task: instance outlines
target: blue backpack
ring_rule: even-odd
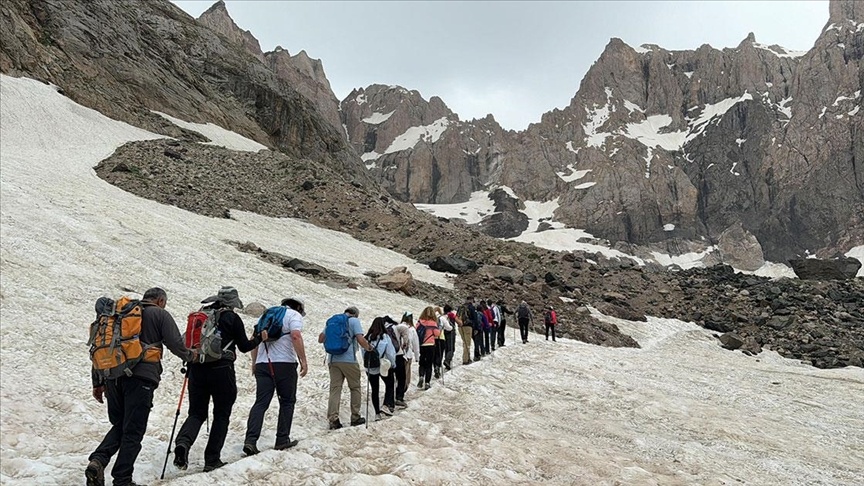
[[[343,313],[337,314],[331,317],[326,321],[324,333],[324,348],[327,353],[333,355],[340,355],[346,352],[351,346],[351,337],[349,329],[349,316]]]
[[[255,327],[254,332],[255,335],[261,335],[262,331],[267,331],[268,335],[268,341],[273,341],[279,339],[282,335],[283,321],[286,311],[286,307],[280,306],[276,306],[267,309],[259,319]]]

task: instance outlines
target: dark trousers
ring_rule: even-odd
[[[473,331],[473,335],[472,337],[474,344],[474,360],[480,360],[483,353],[483,331],[475,328]]]
[[[487,328],[482,330],[482,353],[485,355],[490,353],[490,344],[491,328]]]
[[[499,347],[505,345],[506,329],[506,321],[504,320],[503,319],[499,326],[497,337],[498,337],[498,343]]]
[[[433,360],[434,370],[439,373],[441,368],[445,350],[445,341],[440,339],[436,339],[434,347],[435,349]]]
[[[141,449],[141,442],[145,433],[153,400],[153,394],[156,386],[150,382],[134,377],[122,377],[115,380],[108,380],[105,386],[108,416],[112,426],[96,450],[89,456],[88,460],[97,460],[103,467],[108,465],[112,456],[118,454],[111,473],[114,479],[114,484],[125,484],[132,481],[134,463]]]
[[[396,386],[395,395],[395,399],[398,400],[403,401],[408,387],[408,383],[406,383],[406,361],[403,354],[396,354],[396,365],[395,370],[391,370],[390,374],[395,373]]]
[[[187,446],[187,450],[194,444],[201,427],[208,416],[209,405],[211,397],[213,401],[213,420],[204,454],[205,465],[217,465],[221,459],[221,453],[229,427],[230,417],[237,395],[236,378],[233,364],[221,364],[217,367],[210,367],[198,364],[191,364],[188,368],[188,395],[189,399],[188,416],[180,429],[175,444]]]
[[[270,365],[266,363],[255,364],[256,392],[256,400],[250,411],[247,423],[247,429],[244,444],[256,445],[260,434],[264,419],[264,415],[271,402],[274,392],[277,394],[279,402],[279,411],[275,445],[281,445],[290,442],[290,435],[296,399],[297,375],[297,363],[272,362],[274,374],[270,373]]]
[[[495,350],[498,339],[499,326],[492,326],[490,329],[490,342],[491,350]]]
[[[452,359],[454,355],[455,351],[456,337],[456,333],[455,329],[450,331],[444,331],[445,340],[444,342],[445,348],[443,364],[447,369],[451,368]]]
[[[546,340],[549,340],[550,330],[551,328],[551,334],[553,342],[556,341],[555,327],[557,327],[555,325],[547,323],[546,325],[545,323],[545,330]]]
[[[370,387],[371,399],[376,415],[381,412],[380,403],[380,392],[379,379],[384,382],[385,389],[383,405],[391,409],[395,408],[394,393],[394,375],[391,370],[385,378],[379,374],[371,374],[367,373],[367,377]]]
[[[419,373],[421,379],[417,381],[423,380],[427,384],[431,382],[432,373],[435,350],[435,346],[433,345],[420,346]]]
[[[528,333],[529,319],[518,318],[520,333],[523,343],[527,342],[528,338]]]
[[[379,378],[383,378],[377,373],[373,374],[367,372],[367,380],[369,384],[370,390],[371,400],[373,407],[374,411],[376,415],[380,413]]]

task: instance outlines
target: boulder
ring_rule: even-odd
[[[755,271],[765,264],[762,248],[759,242],[754,235],[744,229],[741,223],[737,222],[726,229],[720,236],[718,242],[718,249],[723,262],[733,267],[742,270]]]
[[[374,279],[375,284],[387,290],[400,292],[410,296],[417,294],[418,290],[412,275],[407,269],[408,268],[403,266],[395,268],[386,274]]]
[[[733,332],[727,332],[719,337],[720,340],[724,348],[734,350],[742,347],[745,342],[743,338],[737,334]]]
[[[855,258],[847,257],[842,258],[830,259],[790,259],[789,262],[793,270],[798,278],[804,280],[833,280],[854,279],[858,271],[861,267],[861,262]]]
[[[323,273],[327,273],[327,269],[319,265],[307,262],[298,258],[294,258],[282,262],[282,267],[290,268],[300,273],[304,273],[312,275],[318,275]]]
[[[523,272],[517,269],[499,265],[485,265],[478,270],[478,274],[495,279],[499,279],[511,284],[521,282],[523,277]]]
[[[464,258],[459,255],[453,254],[454,255],[436,257],[429,265],[430,269],[441,272],[445,272],[457,274],[461,274],[470,272],[478,268],[478,264],[471,260]]]
[[[250,316],[256,318],[261,316],[266,310],[266,306],[259,302],[251,302],[245,306],[242,310],[243,313]]]

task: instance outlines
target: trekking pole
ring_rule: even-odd
[[[367,373],[367,387],[366,410],[366,418],[365,427],[368,431],[369,420],[370,422],[369,415],[369,402],[370,396],[369,398],[371,388],[370,377],[369,373]]]
[[[188,379],[188,369],[185,367],[180,369],[183,374],[184,372],[184,380],[181,389],[180,399],[179,400],[174,422],[168,443],[168,447],[166,453],[166,457],[160,478],[160,480],[164,479],[166,469],[169,456],[171,452],[171,444],[172,444],[178,420],[180,413]]]

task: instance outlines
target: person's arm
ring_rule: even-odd
[[[91,366],[92,395],[93,397],[99,404],[103,403],[104,381],[100,375]]]
[[[301,331],[296,329],[291,331],[291,337],[294,348],[298,358],[300,368],[299,373],[299,377],[305,377],[308,371],[307,358],[306,358],[304,342],[302,338]]]
[[[325,335],[324,332],[321,332],[318,337],[318,342],[319,344],[323,344],[325,339]]]
[[[182,337],[178,329],[177,325],[172,316],[168,312],[163,310],[160,314],[159,324],[161,324],[160,334],[163,342],[170,352],[185,362],[193,362],[196,353],[186,347]]]
[[[372,350],[372,346],[371,345],[366,339],[362,333],[357,333],[355,337],[360,346],[367,351],[371,351]]]
[[[229,312],[228,316],[231,333],[231,338],[239,351],[245,353],[249,352],[256,348],[260,342],[260,337],[256,336],[251,339],[248,338],[245,333],[245,326],[240,316],[233,312]]]
[[[255,373],[255,368],[257,360],[258,349],[257,345],[256,347],[252,349],[250,353],[252,366],[251,365],[252,370],[252,374],[254,377]]]

